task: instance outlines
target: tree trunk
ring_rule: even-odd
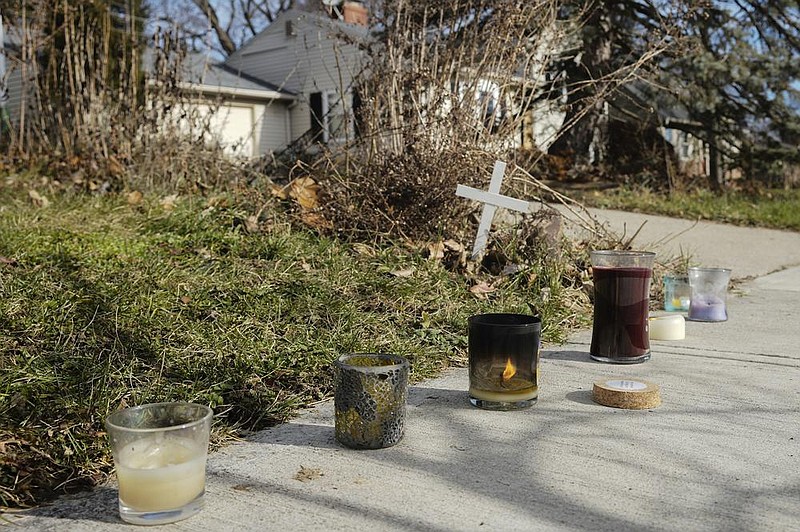
[[[586,164],[599,165],[606,162],[609,142],[608,115],[606,102],[608,82],[603,80],[603,76],[611,71],[612,43],[611,13],[606,3],[597,3],[583,23],[582,38],[582,50],[576,60],[572,62],[567,71],[568,83],[567,109],[564,129],[548,151],[552,154],[570,156],[576,164]]]
[[[715,192],[720,192],[722,189],[722,168],[720,162],[721,155],[718,147],[717,138],[714,126],[713,119],[708,119],[705,124],[706,132],[706,139],[708,146],[709,168],[707,179],[710,189]]]

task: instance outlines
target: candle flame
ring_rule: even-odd
[[[507,381],[513,377],[516,373],[516,367],[512,362],[510,358],[507,361],[505,368],[502,375],[503,381]]]

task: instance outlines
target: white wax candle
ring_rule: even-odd
[[[682,315],[669,315],[665,316],[649,317],[649,336],[651,340],[681,340],[685,338],[685,320]]]
[[[203,492],[205,484],[206,449],[191,440],[183,438],[162,438],[159,442],[154,438],[144,438],[126,446],[119,457],[116,471],[119,483],[120,500],[125,505],[136,511],[145,512],[153,512],[177,509],[182,507],[190,502]]]

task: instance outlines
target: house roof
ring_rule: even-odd
[[[219,94],[260,99],[278,100],[294,100],[297,96],[293,93],[268,82],[236,70],[224,64],[216,62],[206,54],[190,52],[182,63],[181,79],[179,83],[182,88],[208,94]],[[153,72],[155,57],[152,50],[147,50],[143,63],[146,71]]]
[[[616,100],[623,106],[628,107],[639,115],[639,119],[644,114],[657,115],[658,124],[667,127],[675,127],[679,129],[691,129],[701,127],[700,123],[692,119],[688,110],[673,97],[667,93],[643,81],[634,81],[618,87]]]
[[[292,8],[279,14],[273,22],[263,30],[253,36],[231,55],[231,57],[253,53],[252,48],[258,48],[261,39],[272,33],[285,31],[286,23],[290,21],[303,22],[321,28],[329,29],[331,37],[337,34],[346,36],[356,42],[363,42],[369,39],[370,29],[356,24],[347,23],[342,20],[329,17],[323,13],[314,11],[308,11]]]

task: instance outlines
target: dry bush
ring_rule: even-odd
[[[555,110],[575,93],[600,105],[620,86],[636,79],[642,69],[662,54],[665,44],[657,41],[647,55],[593,81],[563,86],[556,96],[553,91],[551,66],[558,55],[574,51],[582,31],[579,22],[559,20],[560,2],[547,0],[531,2],[498,2],[494,0],[448,0],[437,3],[396,0],[380,3],[375,40],[364,46],[368,61],[362,77],[355,81],[362,104],[355,110],[359,136],[344,148],[346,156],[329,155],[314,176],[333,197],[331,218],[342,233],[358,233],[366,231],[422,237],[465,225],[463,200],[454,196],[456,183],[486,187],[494,159],[501,159],[525,169],[542,179],[532,179],[518,197],[563,200],[542,184],[543,179],[582,175],[567,158],[549,157],[532,146],[533,122],[543,113]],[[566,127],[581,127],[581,119],[598,106],[582,101],[582,111],[569,115]],[[460,208],[442,208],[449,202]],[[598,168],[590,169],[596,179]]]
[[[201,113],[193,103],[199,98],[182,85],[186,54],[184,41],[175,33],[159,31],[149,41],[143,36],[140,17],[115,14],[107,4],[84,0],[68,0],[56,3],[36,0],[20,4],[4,13],[9,34],[19,41],[18,51],[9,58],[9,68],[22,78],[13,112],[13,127],[4,139],[6,164],[13,167],[39,167],[59,183],[102,191],[130,188],[143,189],[195,189],[199,186],[221,186],[235,180],[242,163],[226,157],[222,145],[214,142],[208,113]],[[125,4],[128,13],[135,13],[133,2]],[[205,99],[204,103],[214,108],[214,103]]]
[[[454,193],[458,183],[472,184],[480,174],[490,175],[491,167],[483,168],[486,159],[485,154],[473,151],[434,152],[425,150],[417,151],[416,146],[410,146],[404,153],[388,155],[362,167],[353,166],[351,172],[345,176],[339,174],[331,164],[325,166],[323,171],[326,193],[323,203],[324,214],[339,235],[350,237],[372,239],[383,236],[422,239],[434,238],[446,234],[455,234],[464,229],[465,221],[472,208],[467,202],[458,200]]]
[[[471,206],[454,195],[457,183],[485,187],[494,159],[513,148],[534,98],[533,86],[544,79],[547,54],[554,35],[557,2],[510,3],[487,0],[450,0],[439,3],[413,3],[397,0],[383,3],[376,26],[384,29],[367,47],[367,67],[356,84],[363,104],[356,110],[360,136],[345,148],[347,157],[327,156],[313,175],[328,192],[327,215],[342,234],[376,233],[394,236],[422,238],[463,229]]]

